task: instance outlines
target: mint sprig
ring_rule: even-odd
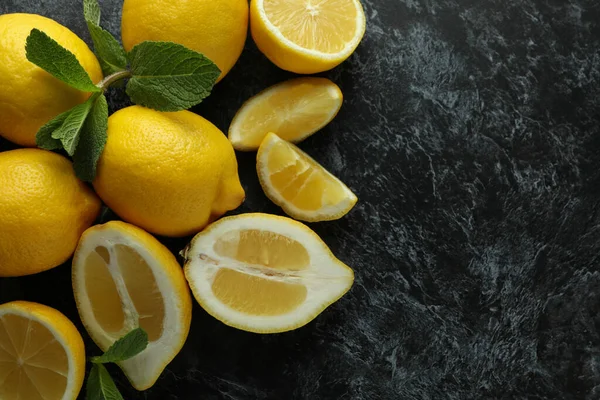
[[[137,328],[128,333],[128,334],[115,342],[102,356],[94,357],[90,360],[95,364],[112,363],[121,362],[133,357],[138,354],[146,348],[148,344],[148,335],[143,329]]]
[[[115,342],[102,356],[94,357],[90,360],[93,364],[86,385],[86,400],[123,400],[123,398],[106,368],[103,364],[110,363],[118,363],[134,357],[146,349],[148,342],[148,334],[141,328],[136,328]]]
[[[101,364],[93,364],[89,374],[86,389],[86,400],[124,400],[122,396],[105,366]]]
[[[70,86],[84,92],[100,92],[101,90],[92,81],[73,53],[63,47],[45,33],[37,29],[33,29],[28,37],[26,41],[26,56],[28,60]]]
[[[82,129],[85,134],[81,135],[73,157],[74,168],[78,177],[84,181],[92,181],[96,174],[96,167],[107,140],[108,108],[106,97],[103,95],[98,96],[94,103]]]
[[[26,52],[28,60],[70,86],[84,92],[92,93],[88,101],[75,107],[51,120],[37,132],[36,142],[39,147],[49,150],[64,150],[73,158],[77,176],[86,181],[92,181],[96,174],[96,165],[107,141],[108,107],[103,92],[129,78],[127,93],[135,104],[161,111],[181,111],[198,104],[209,95],[220,74],[218,67],[202,54],[175,43],[167,42],[144,42],[136,45],[128,55],[115,37],[100,26],[101,12],[98,0],[83,0],[83,13],[94,44],[94,49],[106,77],[96,86],[74,55],[40,30],[33,29],[27,39]]]
[[[210,94],[210,92],[221,72],[213,62],[202,54],[189,49],[181,45],[169,42],[143,42],[132,49],[128,56],[131,64],[132,77],[127,86],[127,94],[137,104],[161,111],[177,111],[189,108],[199,103]]]
[[[123,70],[127,69],[127,57],[125,51],[114,36],[109,32],[103,29],[100,25],[101,11],[97,0],[83,0],[84,12],[84,17],[94,45],[94,49],[102,68],[104,75],[110,75]]]

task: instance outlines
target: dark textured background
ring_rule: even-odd
[[[453,399],[600,399],[600,18],[600,2],[594,0],[363,0],[368,20],[367,35],[356,53],[346,63],[325,75],[340,85],[347,100],[335,122],[301,146],[349,185],[362,200],[352,213],[338,222],[313,225],[338,256],[356,270],[356,283],[351,292],[309,325],[292,333],[262,336],[229,329],[195,306],[191,334],[184,349],[152,389],[142,394],[135,392],[117,370],[113,370],[126,400],[223,399]],[[195,110],[226,131],[233,116],[245,99],[266,87],[291,76],[267,62],[250,40],[238,64],[207,101]],[[70,287],[68,264],[47,273],[20,279],[0,279],[0,303],[20,298],[55,306],[79,324]],[[0,0],[0,13],[23,11],[51,16],[89,41],[81,14],[80,0]],[[240,173],[249,198],[240,211],[281,212],[263,196],[254,169],[254,154],[239,154]],[[119,34],[121,0],[101,0],[104,26]],[[111,92],[112,110],[127,104],[121,91]],[[186,241],[166,240],[177,251]],[[90,355],[99,352],[86,335]]]

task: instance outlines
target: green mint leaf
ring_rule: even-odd
[[[33,29],[28,37],[26,41],[26,53],[27,59],[31,62],[65,83],[74,88],[84,92],[101,92],[100,88],[96,87],[87,73],[73,54],[43,32],[37,29]]]
[[[101,11],[97,0],[84,0],[83,6],[84,8],[84,15],[94,46],[95,52],[100,62],[104,75],[107,76],[119,71],[126,69],[127,65],[127,60],[125,51],[115,37],[109,32],[100,27],[100,21]]]
[[[115,37],[111,33],[96,25],[88,21],[88,29],[94,44],[94,50],[99,59],[105,76],[127,69],[127,60],[125,51]]]
[[[146,41],[134,47],[128,55],[132,74],[127,86],[127,93],[134,103],[161,111],[178,111],[187,109],[199,103],[209,95],[220,74],[219,68],[209,59],[202,54],[191,50],[181,45],[168,42],[152,42]]]
[[[98,96],[92,96],[87,101],[72,108],[64,120],[61,126],[56,129],[52,134],[52,138],[60,140],[64,149],[65,149],[70,156],[73,156],[78,145],[83,127],[88,116]]]
[[[50,150],[62,149],[63,147],[61,141],[52,137],[53,132],[61,127],[64,123],[71,110],[69,110],[59,115],[40,128],[36,136],[36,142],[37,146],[43,149]]]
[[[93,364],[86,385],[86,400],[124,400],[106,368],[101,364]]]
[[[101,12],[99,4],[97,0],[83,0],[84,17],[87,22],[92,23],[96,25],[100,25]]]
[[[148,334],[141,328],[136,328],[120,339],[115,342],[102,356],[92,358],[92,362],[97,364],[100,363],[115,363],[127,360],[135,356],[144,350],[148,344]]]
[[[97,97],[85,122],[73,158],[75,172],[81,180],[89,182],[93,181],[96,175],[96,166],[106,143],[107,137],[108,113],[108,106],[106,98],[103,94]]]

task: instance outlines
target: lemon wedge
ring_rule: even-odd
[[[0,399],[47,400],[75,400],[82,388],[85,372],[85,352],[83,340],[73,323],[57,310],[40,304],[20,301],[0,305]]]
[[[191,297],[181,268],[172,253],[150,234],[132,225],[122,222],[113,221],[106,224],[92,227],[83,234],[74,257],[72,275],[75,298],[80,316],[89,334],[99,347],[105,351],[118,339],[137,327],[143,328],[149,335],[149,345],[144,351],[129,360],[122,362],[120,366],[134,387],[139,390],[145,390],[154,384],[166,366],[180,351],[188,335],[191,321]]]
[[[366,20],[360,0],[252,0],[250,9],[251,33],[259,49],[275,64],[281,68],[296,73],[310,74],[326,71],[340,64],[354,52],[364,35],[366,28]]]
[[[334,220],[338,219],[347,214],[354,206],[358,200],[355,194],[342,182],[296,146],[283,140],[271,132],[264,139],[259,149],[257,157],[257,170],[261,185],[266,195],[276,204],[283,208],[286,213],[296,219],[311,222]]]
[[[343,100],[342,92],[337,85],[328,79],[311,77],[291,79],[273,86],[267,89],[245,102],[234,118],[229,130],[229,138],[235,149],[244,151],[257,150],[267,133],[274,132],[284,139],[295,143],[300,142],[330,123],[340,110]]]
[[[353,271],[334,256],[324,242],[311,230],[301,223],[285,217],[256,213],[223,218],[210,226],[194,238],[184,253],[186,259],[185,274],[196,299],[207,312],[229,326],[256,333],[272,333],[288,331],[305,325],[345,294],[352,286],[354,278]]]

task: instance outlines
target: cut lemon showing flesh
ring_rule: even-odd
[[[283,140],[271,132],[263,141],[257,154],[257,170],[260,182],[266,195],[276,204],[283,208],[286,213],[294,218],[305,221],[314,222],[339,219],[350,211],[358,201],[356,195],[342,182],[296,146]]]
[[[85,351],[83,341],[75,326],[60,312],[44,305],[21,301],[0,305],[0,400],[75,400],[81,390],[85,373]]]
[[[154,384],[166,366],[180,351],[188,335],[191,321],[191,297],[181,268],[172,253],[150,234],[130,224],[114,221],[106,224],[92,227],[83,234],[74,257],[72,275],[75,297],[80,316],[89,334],[99,347],[105,351],[117,340],[135,328],[141,327],[148,333],[149,345],[145,350],[136,356],[119,364],[134,387],[139,390],[145,390]]]
[[[224,323],[242,330],[259,333],[274,333],[292,330],[305,325],[347,292],[353,284],[354,276],[353,271],[334,256],[324,242],[311,230],[301,223],[284,217],[256,213],[223,218],[196,236],[185,251],[186,262],[185,274],[195,297],[206,311]]]
[[[327,78],[296,78],[273,86],[246,101],[234,118],[229,130],[229,138],[235,149],[244,151],[249,150],[257,150],[265,136],[270,132],[274,132],[287,141],[298,142],[303,140],[328,124],[337,114],[342,106],[343,98],[342,92],[337,85]]]
[[[366,31],[366,20],[360,0],[252,0],[250,17],[252,35],[259,49],[275,64],[281,68],[292,72],[308,74],[322,72],[333,68],[348,58],[358,46]]]

